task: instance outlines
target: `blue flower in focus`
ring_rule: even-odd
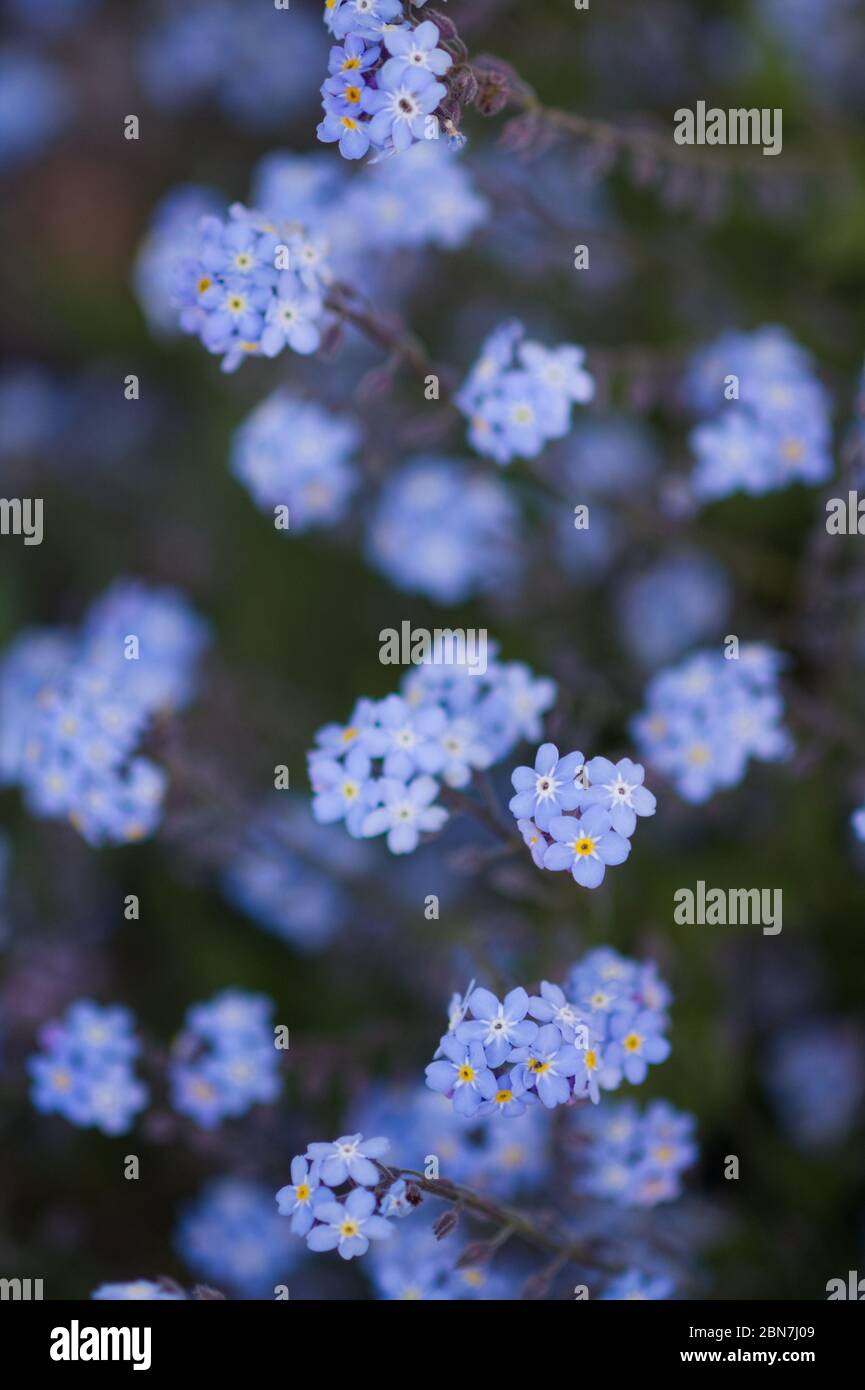
[[[629,839],[633,834],[638,816],[652,816],[656,811],[656,797],[643,786],[645,774],[643,766],[625,758],[614,764],[603,757],[595,757],[585,765],[589,786],[581,795],[581,807],[600,805],[609,815],[613,830]]]
[[[455,1038],[464,1043],[479,1041],[483,1045],[488,1065],[492,1068],[500,1066],[514,1048],[532,1042],[537,1033],[537,1025],[525,1017],[529,1009],[529,998],[522,986],[509,992],[502,1004],[489,990],[479,988],[474,990],[466,1002],[473,1018],[463,1020],[456,1028]]]
[[[516,792],[508,804],[515,818],[531,818],[540,829],[548,831],[553,818],[578,807],[583,793],[583,785],[576,780],[585,766],[582,752],[574,751],[560,759],[557,747],[547,742],[538,749],[533,769],[525,766],[517,767],[510,777]]]
[[[350,1180],[363,1186],[372,1187],[379,1182],[380,1172],[372,1160],[381,1157],[388,1152],[390,1145],[387,1139],[380,1137],[364,1140],[361,1133],[345,1135],[330,1143],[313,1143],[308,1146],[307,1157],[313,1160],[316,1171],[325,1187],[336,1188]]]
[[[367,38],[376,38],[384,32],[394,19],[403,14],[401,0],[334,0],[325,0],[325,23],[337,38],[342,38],[349,34],[355,34]]]
[[[386,1239],[393,1235],[393,1226],[386,1218],[374,1214],[376,1202],[372,1193],[362,1188],[357,1188],[348,1194],[344,1202],[324,1201],[317,1206],[315,1213],[317,1223],[307,1235],[307,1246],[311,1251],[322,1252],[337,1249],[340,1256],[347,1260],[365,1254],[369,1247],[369,1241]]]
[[[312,1226],[314,1204],[323,1191],[306,1158],[302,1156],[295,1156],[291,1163],[291,1183],[279,1189],[275,1195],[279,1214],[291,1216],[291,1229],[294,1234],[304,1236]]]
[[[408,1196],[408,1185],[405,1179],[399,1179],[391,1184],[382,1197],[380,1205],[380,1211],[383,1216],[403,1219],[415,1212],[415,1206]]]
[[[567,816],[556,816],[551,820],[549,828],[554,841],[547,850],[544,859],[545,868],[553,870],[570,870],[576,882],[586,888],[597,888],[604,879],[606,866],[622,864],[630,854],[631,842],[613,829],[610,815],[599,806],[592,806],[578,819]]]
[[[546,837],[538,828],[531,819],[518,818],[517,825],[524,842],[530,850],[533,861],[538,868],[543,868],[545,854],[549,843]]]
[[[448,93],[445,85],[436,81],[431,73],[421,68],[390,69],[386,66],[378,75],[378,89],[365,88],[362,98],[362,109],[373,117],[368,126],[370,139],[378,148],[392,148],[397,152],[403,151],[415,141],[424,138],[427,119]]]
[[[471,1116],[477,1112],[482,1102],[492,1099],[497,1089],[495,1077],[488,1065],[484,1049],[480,1042],[462,1043],[453,1035],[442,1038],[439,1049],[442,1056],[428,1065],[425,1071],[428,1086],[433,1090],[449,1095],[452,1099],[455,1112],[463,1116]]]
[[[515,1086],[525,1090],[535,1089],[543,1105],[548,1109],[567,1102],[571,1093],[569,1078],[573,1077],[579,1065],[579,1058],[575,1047],[570,1043],[565,1042],[559,1029],[554,1024],[543,1024],[529,1045],[515,1048],[509,1055],[508,1061],[516,1063],[512,1075]]]
[[[554,1023],[566,1042],[573,1043],[586,1027],[586,1019],[582,1011],[568,1000],[561,986],[542,980],[540,996],[532,996],[528,1001],[528,1012],[541,1023]]]
[[[384,44],[391,57],[386,61],[382,70],[382,77],[401,76],[408,71],[422,70],[441,77],[452,65],[452,58],[445,50],[438,48],[440,31],[432,21],[425,21],[413,28],[407,24],[384,33]]]

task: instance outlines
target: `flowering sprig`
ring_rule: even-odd
[[[601,1089],[616,1090],[625,1079],[634,1084],[643,1083],[650,1065],[665,1060],[671,1049],[666,1037],[668,993],[649,968],[605,950],[593,952],[574,967],[564,987],[543,981],[539,995],[530,997],[522,987],[511,991],[501,1003],[488,989],[470,987],[463,1000],[457,995],[450,1005],[448,1031],[441,1037],[436,1057],[426,1069],[427,1086],[451,1099],[455,1110],[466,1117],[496,1114],[514,1118],[539,1101],[548,1109],[586,1099],[598,1103]]]
[[[339,42],[331,48],[328,65],[329,75],[321,87],[324,115],[316,133],[322,143],[338,143],[340,154],[347,160],[361,159],[372,149],[375,159],[401,152],[423,139],[438,139],[442,123],[452,142],[460,143],[453,121],[435,114],[448,94],[448,86],[440,80],[454,64],[450,54],[439,46],[440,30],[429,20],[417,24],[393,22],[404,13],[401,0],[326,0],[324,22]]]
[[[382,1214],[382,1196],[373,1192],[381,1177],[375,1161],[389,1151],[389,1141],[382,1137],[365,1140],[361,1134],[344,1135],[331,1143],[312,1143],[304,1155],[296,1155],[291,1162],[291,1182],[275,1193],[279,1214],[291,1216],[291,1231],[306,1238],[308,1249],[318,1253],[335,1250],[347,1261],[367,1252],[370,1240],[383,1240],[393,1235],[393,1226]]]
[[[555,683],[537,678],[521,663],[501,663],[492,659],[483,674],[464,665],[435,661],[416,667],[403,678],[399,693],[380,701],[360,699],[346,725],[327,724],[316,733],[317,747],[308,754],[309,774],[314,793],[312,808],[315,819],[324,825],[343,821],[350,835],[361,839],[385,834],[392,854],[410,853],[418,847],[421,834],[441,830],[449,812],[435,800],[442,790],[467,788],[474,774],[500,761],[521,738],[538,735],[541,715],[554,702]]]
[[[520,766],[511,774],[515,793],[509,805],[536,866],[551,870],[569,870],[577,883],[586,888],[597,888],[604,879],[606,866],[622,864],[630,853],[630,840],[638,816],[654,815],[657,800],[643,785],[644,768],[625,758],[616,765],[601,757],[586,761],[577,750],[560,759],[557,747],[549,743],[540,746],[533,767]]]

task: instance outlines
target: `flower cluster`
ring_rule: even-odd
[[[568,343],[549,349],[524,337],[524,325],[512,320],[497,327],[486,340],[479,357],[456,398],[457,406],[470,422],[468,440],[477,451],[504,466],[516,457],[531,458],[538,456],[548,441],[563,438],[569,430],[573,405],[591,402],[596,388],[593,379],[584,366],[584,350]]]
[[[520,986],[500,1001],[487,989],[470,987],[464,998],[453,996],[449,1012],[449,1025],[432,1063],[426,1068],[427,1086],[451,1098],[455,1111],[465,1117],[493,1115],[517,1117],[538,1101],[549,1109],[578,1100],[599,1101],[600,1089],[615,1090],[624,1080],[641,1085],[651,1064],[664,1061],[671,1051],[666,1037],[668,992],[649,966],[630,961],[607,949],[593,952],[573,968],[564,987],[544,981],[538,996],[531,996]]]
[[[596,889],[604,879],[606,866],[622,864],[630,853],[630,840],[639,816],[652,816],[657,804],[654,796],[644,785],[644,767],[625,758],[615,765],[601,756],[585,761],[581,752],[574,751],[560,758],[557,746],[547,742],[538,749],[533,769],[524,765],[515,769],[511,780],[516,792],[509,805],[536,866],[555,871],[569,870],[578,885]]]
[[[694,1140],[694,1117],[677,1111],[665,1101],[655,1101],[642,1111],[636,1105],[627,1102],[577,1111],[574,1117],[573,1146],[580,1167],[575,1189],[580,1193],[610,1200],[624,1206],[651,1207],[677,1198],[682,1192],[682,1173],[696,1161],[697,1149]]]
[[[440,128],[436,110],[447,94],[447,86],[439,80],[453,64],[450,55],[439,46],[440,32],[436,25],[429,20],[416,25],[393,22],[404,15],[400,0],[326,0],[325,22],[338,42],[331,50],[328,65],[329,75],[321,89],[325,114],[316,134],[323,143],[338,143],[341,156],[350,160],[362,158],[372,148],[377,158],[403,151],[422,139],[438,139]]]
[[[673,668],[660,672],[647,686],[644,710],[632,720],[632,732],[648,762],[672,779],[679,794],[690,803],[704,803],[716,790],[731,788],[743,778],[749,758],[774,761],[790,756],[791,738],[781,723],[784,707],[777,681],[785,660],[780,653],[763,644],[751,643],[738,648],[738,658],[730,659],[720,652],[706,650],[693,654]]]
[[[153,715],[185,706],[195,692],[198,660],[207,641],[207,628],[173,589],[150,590],[138,582],[120,580],[88,612],[77,636],[52,631],[23,634],[0,663],[0,785],[20,784],[29,810],[40,817],[66,817],[91,845],[137,841],[151,834],[158,821],[167,776],[155,763],[134,753]]]
[[[327,315],[324,298],[331,279],[323,240],[309,235],[299,223],[275,224],[267,215],[239,204],[231,205],[227,220],[213,215],[201,219],[196,250],[176,262],[174,298],[182,331],[198,336],[206,350],[222,357],[222,370],[234,372],[248,355],[275,357],[286,348],[305,356],[317,350]]]
[[[687,391],[695,408],[713,417],[693,430],[690,441],[697,461],[692,480],[693,494],[705,503],[741,491],[757,496],[784,488],[797,480],[814,485],[830,477],[833,470],[829,396],[814,375],[810,357],[781,328],[769,326],[750,334],[728,333],[697,355],[691,368]]]
[[[192,1006],[187,1012],[184,1029],[175,1042],[169,1072],[173,1107],[205,1129],[215,1128],[224,1118],[241,1116],[254,1104],[273,1102],[280,1092],[279,1059],[271,1023],[274,1007],[268,998],[227,989],[207,1003]]]
[[[424,457],[413,460],[386,481],[367,532],[367,553],[372,563],[396,586],[408,592],[422,594],[441,604],[456,604],[478,593],[500,593],[513,585],[520,572],[519,543],[519,510],[498,478],[479,475],[457,459]]]
[[[351,459],[360,443],[360,431],[353,421],[327,413],[318,405],[303,401],[279,389],[259,404],[233,436],[230,469],[249,491],[259,509],[273,514],[280,506],[289,508],[285,529],[300,533],[314,527],[334,524],[343,518],[359,478]]]
[[[297,1249],[285,1224],[274,1210],[271,1189],[258,1182],[230,1177],[215,1180],[207,1184],[194,1201],[182,1206],[174,1236],[175,1248],[188,1267],[197,1275],[221,1289],[227,1288],[242,1298],[272,1298],[274,1283],[284,1283],[297,1264]]]
[[[360,699],[347,725],[327,724],[316,733],[317,747],[307,755],[313,793],[313,817],[324,825],[344,821],[349,834],[357,838],[386,834],[388,847],[395,855],[414,851],[422,833],[440,830],[448,816],[445,808],[435,804],[442,784],[455,789],[467,786],[476,770],[484,770],[505,756],[519,739],[538,736],[541,715],[555,698],[554,682],[535,678],[524,664],[489,661],[485,672],[472,674],[467,665],[446,662],[444,649],[432,647],[428,664],[413,668],[401,682],[401,693],[378,701]]]
[[[394,1234],[390,1221],[380,1213],[380,1201],[371,1189],[378,1185],[382,1175],[374,1161],[389,1151],[389,1140],[381,1137],[366,1140],[359,1134],[341,1136],[333,1143],[314,1143],[308,1146],[306,1154],[295,1156],[290,1165],[291,1182],[278,1190],[276,1200],[280,1214],[290,1216],[292,1233],[306,1238],[308,1249],[317,1252],[336,1250],[346,1261],[367,1252],[370,1240],[383,1240]]]
[[[42,1050],[28,1059],[28,1070],[32,1080],[31,1101],[40,1113],[57,1113],[80,1128],[95,1127],[108,1136],[128,1132],[137,1114],[148,1104],[148,1090],[134,1075],[133,1065],[141,1046],[133,1033],[134,1018],[123,1006],[101,1006],[83,998],[70,1005],[61,1021],[53,1021],[40,1029],[39,1040]]]

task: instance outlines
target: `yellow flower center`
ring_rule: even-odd
[[[340,1226],[340,1235],[345,1239],[360,1235],[359,1227],[356,1221],[347,1216],[342,1222]]]
[[[309,1198],[311,1194],[311,1190],[308,1184],[302,1183],[296,1187],[296,1197],[299,1202],[306,1202]]]
[[[793,436],[785,440],[782,447],[782,454],[785,461],[791,464],[795,464],[801,460],[804,454],[804,447],[801,441]]]
[[[551,1065],[550,1061],[543,1062],[538,1059],[530,1058],[527,1065],[529,1071],[536,1075],[540,1075],[545,1073],[550,1069]]]
[[[197,292],[202,295],[211,286],[212,282],[211,278],[207,276],[201,276],[197,283]]]
[[[701,766],[706,764],[709,760],[709,751],[705,744],[699,743],[695,743],[689,748],[688,755],[689,761],[696,766]]]
[[[361,89],[351,84],[344,89],[344,98],[351,104],[358,104],[361,98]]]
[[[56,1088],[62,1091],[67,1091],[71,1085],[71,1077],[69,1073],[60,1069],[53,1074],[53,1081]]]
[[[504,1104],[513,1100],[513,1092],[507,1089],[502,1089],[497,1092],[495,1098],[496,1102],[500,1104]]]
[[[573,847],[576,854],[583,857],[591,855],[595,848],[595,841],[587,835],[584,835],[573,842]]]
[[[475,1076],[475,1070],[468,1064],[464,1064],[459,1068],[458,1075],[460,1081],[464,1083],[471,1082]]]
[[[642,1041],[640,1035],[632,1032],[625,1037],[623,1044],[626,1051],[632,1053],[636,1052],[640,1049]]]

